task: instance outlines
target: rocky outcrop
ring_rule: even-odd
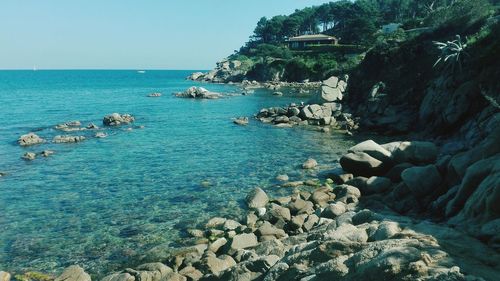
[[[70,121],[68,122],[56,125],[54,128],[57,130],[63,131],[66,132],[70,132],[77,131],[86,130],[86,128],[81,128],[81,122],[79,121]]]
[[[222,97],[222,94],[208,91],[208,90],[202,87],[197,87],[193,86],[183,92],[175,93],[176,98],[177,97],[185,98],[202,99],[217,99]]]
[[[24,146],[29,146],[39,144],[41,144],[45,142],[46,141],[34,133],[29,133],[19,137],[18,141],[19,145]]]
[[[86,139],[84,136],[80,136],[62,135],[58,135],[53,138],[52,142],[57,143],[76,143],[84,141]]]
[[[343,100],[343,97],[347,89],[348,76],[346,75],[341,79],[335,76],[333,76],[322,82],[321,91],[309,102],[312,103],[322,104],[326,103],[339,102]]]
[[[128,114],[124,114],[115,113],[108,115],[103,118],[103,124],[106,126],[117,126],[129,124],[135,121],[135,119],[132,115]]]
[[[248,70],[243,66],[241,61],[237,60],[231,60],[225,59],[217,63],[216,68],[206,73],[196,72],[187,77],[186,79],[196,81],[200,81],[217,83],[238,82],[243,81]]]
[[[272,123],[280,127],[299,125],[329,126],[341,129],[350,130],[354,130],[358,128],[356,121],[352,119],[350,114],[344,113],[341,112],[342,105],[338,103],[325,103],[321,105],[317,104],[301,105],[291,104],[285,107],[274,107],[261,109],[255,118],[264,123]]]

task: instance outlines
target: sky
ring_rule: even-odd
[[[322,0],[174,0],[0,0],[0,69],[90,69],[184,69],[193,70],[214,68],[216,62],[231,54],[245,43],[252,33],[256,23],[263,16],[271,17],[275,15],[292,13],[295,9],[330,2]]]

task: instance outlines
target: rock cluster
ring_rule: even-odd
[[[260,188],[251,189],[245,200],[249,211],[240,221],[219,217],[212,218],[201,228],[187,231],[196,240],[195,245],[171,250],[165,255],[156,255],[154,249],[143,257],[146,263],[133,269],[129,268],[103,277],[104,281],[226,280],[439,280],[483,280],[475,275],[493,281],[497,276],[500,256],[481,242],[445,225],[439,225],[426,221],[421,222],[394,212],[384,205],[389,204],[396,208],[426,206],[429,198],[438,198],[433,203],[444,205],[447,215],[462,222],[474,220],[482,222],[482,227],[475,226],[475,231],[480,233],[482,240],[498,241],[498,213],[494,202],[498,202],[499,175],[498,134],[496,138],[489,138],[480,146],[471,151],[451,157],[438,158],[439,150],[432,142],[394,142],[380,145],[370,140],[355,145],[342,157],[341,164],[347,174],[333,176],[325,182],[315,181],[313,189],[295,189],[290,196],[273,198]],[[90,281],[88,275],[79,267],[69,267],[55,281]],[[437,191],[450,179],[446,174],[452,170],[457,174],[464,172],[463,180],[441,197]],[[310,158],[304,168],[314,167],[318,164]],[[360,204],[376,206],[370,210]],[[289,180],[282,175],[281,180]]]
[[[430,224],[421,225],[413,224],[411,219],[405,218],[395,221],[385,218],[389,216],[357,207],[362,192],[355,187],[346,184],[334,187],[326,184],[310,192],[298,191],[290,196],[272,199],[260,188],[256,188],[249,193],[246,199],[249,210],[246,216],[241,222],[219,217],[212,218],[206,224],[204,229],[192,229],[187,231],[198,240],[196,245],[175,250],[160,263],[150,263],[109,275],[103,279],[107,281],[168,280],[369,280],[376,275],[376,280],[465,280],[473,277],[464,275],[451,256],[443,250],[435,238],[418,230],[426,229],[438,233],[444,230],[438,226]]]
[[[177,97],[185,98],[202,99],[217,99],[222,97],[222,94],[208,91],[208,90],[202,87],[197,87],[193,86],[183,92],[175,93],[176,98]]]
[[[34,133],[29,133],[19,137],[18,141],[19,145],[24,146],[29,146],[43,143],[46,141]]]
[[[288,127],[294,125],[332,126],[348,130],[354,130],[358,128],[357,122],[352,117],[350,114],[341,112],[342,106],[338,103],[325,103],[321,105],[317,104],[299,105],[293,103],[288,106],[282,107],[274,107],[261,109],[256,116],[258,120],[264,123],[272,123],[281,127]]]
[[[347,85],[348,77],[346,74],[342,80],[337,77],[333,76],[322,82],[321,89],[320,93],[319,93],[312,99],[311,103],[316,103],[321,104],[325,103],[338,102],[342,101],[344,94],[347,89]]]
[[[500,202],[500,165],[499,147],[500,139],[500,128],[495,133],[490,135],[479,145],[467,151],[453,155],[439,155],[439,150],[433,143],[420,141],[406,142],[396,142],[380,145],[370,140],[359,144],[349,149],[349,153],[341,158],[340,163],[345,171],[353,174],[354,178],[347,180],[346,184],[356,186],[365,195],[377,194],[392,208],[401,213],[420,213],[424,212],[446,220],[472,235],[488,243],[494,248],[499,248],[500,211],[490,202]]]
[[[129,124],[135,121],[135,119],[132,115],[128,114],[124,114],[115,113],[108,115],[103,118],[103,124],[106,126],[117,126]]]

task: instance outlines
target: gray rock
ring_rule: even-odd
[[[258,188],[255,188],[247,195],[246,200],[248,207],[256,209],[265,207],[269,201],[269,197],[267,195],[261,188],[257,187]]]
[[[101,281],[135,281],[135,277],[128,273],[114,273],[103,278]]]
[[[289,180],[289,176],[285,174],[281,175],[278,175],[276,178],[276,180],[283,182],[287,182]]]
[[[340,160],[341,165],[344,170],[357,176],[361,175],[362,176],[368,176],[368,177],[381,174],[383,171],[383,162],[372,157],[366,153],[362,152],[356,152],[354,153],[349,153],[343,156]]]
[[[305,169],[314,169],[318,164],[316,160],[311,158],[309,158],[309,159],[305,161],[302,165],[302,168]]]
[[[208,246],[208,250],[212,251],[213,253],[217,253],[220,248],[227,244],[227,242],[228,242],[226,238],[223,237],[216,240]]]
[[[126,124],[129,124],[135,121],[135,119],[132,115],[128,114],[124,114],[114,113],[109,115],[108,115],[103,118],[103,124],[106,126],[118,126]]]
[[[48,157],[56,152],[52,151],[53,150],[45,150],[41,152],[40,155],[44,157]]]
[[[400,232],[400,230],[399,225],[395,222],[383,221],[379,226],[375,233],[370,238],[370,240],[375,241],[380,241],[388,239]]]
[[[43,143],[46,141],[34,133],[29,133],[19,137],[18,141],[19,145],[24,146],[29,146]]]
[[[237,250],[255,247],[258,243],[257,238],[254,233],[243,233],[245,234],[240,234],[233,237],[230,241],[229,245],[231,250],[234,250],[235,253]]]
[[[262,236],[274,236],[277,238],[282,238],[287,236],[284,230],[278,228],[266,221],[257,229],[257,235]]]
[[[227,255],[223,255],[218,258],[214,256],[209,256],[203,259],[202,261],[203,265],[207,270],[209,272],[217,276],[218,275],[223,271],[224,271],[236,265],[236,263],[232,257]]]
[[[66,268],[61,275],[57,277],[54,281],[91,281],[91,279],[90,275],[85,272],[82,268],[76,265],[74,265]]]
[[[367,179],[365,188],[361,190],[364,195],[368,195],[372,194],[383,193],[389,190],[392,184],[391,180],[387,178],[383,177],[374,176]]]
[[[268,220],[272,223],[275,223],[280,220],[287,222],[291,219],[291,213],[289,209],[278,205],[271,202],[271,206],[269,210],[265,215]]]
[[[428,164],[433,163],[436,161],[438,154],[438,149],[434,143],[428,142],[413,141],[411,142],[402,142],[398,148],[393,152],[393,159],[398,163],[402,163],[406,162],[418,164]]]
[[[36,154],[32,152],[26,152],[21,158],[28,161],[31,161],[36,159]]]
[[[275,124],[286,123],[288,123],[290,121],[288,117],[284,115],[280,116],[278,116],[273,119],[275,120],[273,120]]]
[[[391,153],[378,144],[376,143],[372,140],[369,140],[362,142],[352,147],[347,151],[350,152],[363,152],[378,160],[382,162],[387,163],[391,162]]]
[[[303,225],[303,229],[307,231],[311,230],[319,221],[320,218],[316,215],[314,214],[312,214],[308,216]]]
[[[187,277],[188,280],[192,280],[195,281],[200,279],[203,277],[203,273],[194,267],[192,266],[187,266],[178,272],[180,273],[179,274],[183,276]]]
[[[224,225],[224,224],[227,220],[226,218],[218,217],[213,217],[215,218],[211,218],[205,225],[206,228],[216,228],[220,226]]]
[[[422,167],[415,167],[409,168],[403,171],[401,175],[403,181],[406,185],[412,192],[416,198],[422,198],[426,196],[431,194],[434,189],[441,183],[442,179],[435,165],[429,165]]]
[[[223,96],[221,95],[223,94],[208,91],[208,90],[202,87],[197,87],[193,86],[186,90],[187,91],[176,93],[175,96],[178,97],[184,98],[203,99],[217,99]]]
[[[58,135],[53,138],[52,142],[57,143],[75,143],[83,141],[86,139],[84,136],[78,136],[62,135]]]
[[[249,120],[248,117],[240,117],[235,119],[234,118],[233,123],[234,123],[238,125],[245,126],[249,124]]]
[[[333,219],[342,214],[346,212],[346,208],[345,205],[339,202],[333,204],[331,204],[325,208],[321,214],[321,218],[322,217]]]

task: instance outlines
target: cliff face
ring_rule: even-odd
[[[457,29],[438,29],[421,35],[402,44],[379,46],[368,53],[364,61],[351,76],[346,101],[354,115],[361,117],[361,127],[389,134],[408,134],[412,138],[432,139],[440,148],[439,157],[434,164],[440,179],[434,183],[432,189],[420,197],[407,190],[411,183],[405,181],[383,197],[384,201],[400,213],[411,213],[439,220],[463,230],[485,242],[495,249],[499,249],[500,210],[497,206],[500,201],[500,93],[500,65],[500,23],[497,17],[464,28],[461,38],[464,48],[460,59],[452,58],[434,65],[440,54],[435,41],[451,41],[455,39]],[[422,172],[418,177],[417,185],[420,189],[433,178],[422,166]],[[464,46],[465,39],[467,35],[468,46]]]
[[[465,126],[468,132],[461,132],[462,135],[468,134],[470,144],[476,143],[491,131],[493,116],[498,112],[499,84],[496,80],[500,73],[500,68],[495,62],[500,60],[499,40],[500,36],[500,25],[497,17],[480,24],[473,25],[460,31],[463,38],[468,38],[469,43],[463,50],[459,59],[452,58],[434,65],[441,53],[434,41],[450,41],[455,39],[457,30],[437,29],[400,44],[388,44],[377,47],[370,51],[361,65],[352,73],[347,102],[356,114],[362,117],[363,125],[368,128],[374,129],[387,133],[408,133],[416,130],[424,132],[428,136],[455,136]],[[478,136],[470,136],[470,130],[477,130]],[[460,39],[464,44],[467,39]]]

